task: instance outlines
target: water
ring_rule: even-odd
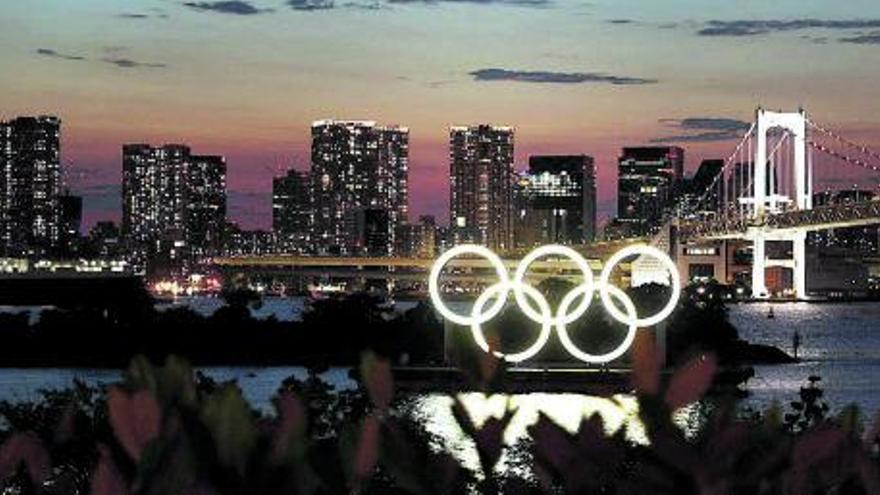
[[[773,345],[792,353],[792,335],[797,331],[801,334],[800,356],[804,361],[796,364],[756,367],[756,377],[748,382],[748,387],[752,395],[747,402],[762,409],[775,400],[784,404],[797,398],[799,389],[810,375],[820,376],[826,399],[833,410],[839,410],[847,404],[856,403],[869,418],[880,410],[880,302],[822,304],[802,303],[772,304],[775,318],[767,319],[770,303],[736,305],[730,307],[730,316],[743,338],[752,342]]]
[[[775,400],[785,403],[796,398],[799,389],[810,375],[820,375],[826,397],[833,408],[838,409],[849,403],[857,403],[869,416],[880,410],[880,303],[802,303],[772,304],[775,318],[767,319],[770,303],[739,304],[730,306],[730,318],[747,341],[777,346],[791,353],[792,335],[796,329],[801,335],[800,353],[803,363],[756,367],[756,377],[749,382],[748,387],[752,395],[746,402],[762,409]],[[78,377],[89,382],[112,382],[120,376],[116,371],[50,368],[46,369],[0,369],[0,399],[23,400],[34,399],[41,388],[62,388]],[[266,368],[223,367],[205,369],[208,374],[218,379],[238,378],[246,395],[258,408],[268,404],[271,395],[286,376],[302,376],[306,371],[297,367],[272,367]],[[272,316],[280,320],[289,321],[299,318],[305,306],[303,298],[266,297],[261,308],[254,309],[254,315],[261,318]],[[210,315],[224,304],[219,298],[202,297],[181,299],[172,303],[163,303],[159,309],[185,305],[204,315]],[[344,371],[336,371],[332,382],[339,386],[350,386]],[[41,308],[17,308],[26,311],[33,317]],[[400,302],[397,309],[401,311],[411,307],[412,303]],[[0,311],[12,311],[16,308],[0,307]]]
[[[791,353],[792,335],[796,329],[801,335],[801,363],[756,367],[756,377],[747,384],[751,395],[744,403],[762,411],[775,400],[786,406],[789,401],[797,399],[799,389],[810,375],[818,375],[830,406],[836,411],[850,403],[857,404],[869,420],[880,408],[880,303],[816,304],[802,303],[772,304],[775,318],[767,319],[770,304],[757,303],[730,306],[730,317],[743,338],[752,342],[773,345]],[[541,410],[572,433],[578,427],[581,418],[594,412],[602,415],[609,433],[623,427],[630,440],[642,442],[644,433],[637,419],[637,402],[626,396],[605,399],[573,394],[554,394],[538,393],[488,397],[475,393],[459,395],[475,423],[479,425],[491,416],[500,417],[508,403],[519,410],[505,436],[506,444],[511,445],[527,436],[526,430]],[[417,420],[440,440],[438,447],[453,453],[467,467],[477,471],[478,459],[474,446],[457,425],[450,410],[453,399],[446,395],[429,393],[414,397],[405,403],[401,412]],[[112,383],[120,379],[120,372],[111,370],[45,368],[41,369],[0,369],[0,400],[37,400],[40,389],[66,388],[76,377],[90,383]],[[267,412],[272,410],[271,399],[283,380],[289,376],[306,377],[306,369],[299,367],[208,367],[201,370],[218,381],[237,380],[246,399],[255,407]],[[255,316],[265,318],[271,315],[281,320],[299,319],[305,304],[302,299],[266,298],[262,307],[253,311]],[[159,309],[185,304],[208,316],[223,305],[217,298],[197,298],[166,304]],[[356,385],[348,377],[348,368],[333,368],[322,377],[339,390]],[[698,412],[693,408],[679,413],[678,424],[688,424]],[[399,312],[411,307],[412,303],[397,303]],[[503,457],[498,469],[505,470],[507,459]]]

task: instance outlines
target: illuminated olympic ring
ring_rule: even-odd
[[[633,245],[616,252],[605,264],[597,283],[588,263],[581,255],[571,248],[559,245],[546,245],[532,251],[521,260],[512,279],[500,257],[486,247],[475,245],[459,245],[443,253],[435,262],[429,275],[429,293],[434,306],[443,317],[454,323],[469,327],[478,346],[482,349],[510,362],[520,362],[535,356],[546,344],[554,327],[563,346],[573,357],[585,362],[597,364],[610,362],[622,356],[631,346],[638,328],[652,326],[666,319],[673,311],[680,297],[681,285],[677,268],[667,254],[656,248],[645,245]],[[612,272],[617,264],[634,255],[644,255],[657,259],[669,273],[672,291],[669,301],[661,310],[652,316],[640,318],[632,301],[624,291],[610,283]],[[442,271],[451,260],[462,255],[476,255],[486,259],[496,272],[499,281],[488,288],[478,296],[469,315],[458,314],[450,309],[441,298],[439,281]],[[571,340],[566,327],[586,313],[592,301],[595,289],[599,291],[603,305],[613,319],[627,326],[627,333],[619,346],[604,354],[590,354],[579,349]],[[521,352],[507,354],[491,349],[480,326],[497,316],[503,309],[511,291],[518,306],[529,319],[542,326],[536,342]],[[545,297],[534,287],[525,282],[527,271],[533,262],[548,255],[568,258],[581,272],[585,281],[564,295],[555,316]],[[624,312],[611,300],[613,296],[623,306]],[[495,301],[485,309],[491,298]]]

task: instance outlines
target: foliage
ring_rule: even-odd
[[[363,294],[311,302],[299,321],[279,321],[275,318],[259,319],[252,316],[250,309],[261,301],[255,292],[233,291],[223,295],[228,304],[207,317],[183,307],[157,311],[149,304],[122,317],[113,311],[87,307],[44,310],[39,321],[30,324],[26,314],[0,315],[4,346],[0,346],[0,362],[7,366],[75,366],[124,368],[134,356],[143,355],[154,361],[160,361],[169,355],[185,355],[196,365],[263,365],[299,363],[306,365],[317,363],[355,366],[363,350],[371,350],[396,362],[430,364],[442,357],[442,326],[425,301],[401,314],[391,312],[384,301]]]
[[[518,412],[509,406],[501,417],[491,417],[478,426],[460,401],[454,400],[451,413],[477,450],[480,468],[476,473],[462,467],[450,453],[437,449],[435,440],[417,423],[396,412],[391,364],[374,353],[365,353],[356,376],[360,385],[357,390],[335,391],[318,378],[316,368],[303,380],[285,379],[274,401],[274,415],[252,410],[234,382],[218,383],[192,371],[186,362],[173,357],[157,368],[141,357],[132,361],[121,383],[103,390],[77,383],[68,391],[46,392],[38,403],[0,403],[0,411],[5,423],[0,450],[0,490],[19,493],[174,494],[375,493],[451,494],[456,493],[678,493],[730,494],[749,493],[880,493],[876,445],[880,423],[863,440],[858,411],[848,407],[837,419],[828,416],[817,378],[812,376],[788,414],[772,408],[762,415],[738,415],[734,400],[714,398],[699,429],[688,434],[673,422],[673,412],[704,398],[719,364],[712,353],[696,354],[670,375],[661,372],[652,338],[642,331],[634,346],[632,384],[649,444],[632,444],[622,428],[609,437],[599,416],[584,417],[578,430],[572,434],[543,415],[529,427],[530,440],[513,447],[505,446],[504,433]],[[480,381],[489,393],[504,381],[503,368],[487,353],[468,374]],[[499,472],[498,462],[515,447],[530,458],[535,478],[524,478],[510,470]]]

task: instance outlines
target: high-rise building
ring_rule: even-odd
[[[518,183],[519,202],[516,213],[517,245],[528,247],[552,243],[565,244],[580,244],[593,241],[596,231],[596,195],[594,162],[592,157],[585,155],[544,155],[530,157],[528,171],[522,175]]]
[[[468,127],[455,126],[450,129],[450,226],[455,243],[475,242],[497,249],[509,249],[514,246],[513,209],[514,151],[514,128],[488,125],[477,125]]]
[[[226,167],[224,157],[192,155],[188,146],[176,144],[154,147],[147,144],[123,145],[123,201],[122,234],[135,256],[145,256],[162,244],[174,245],[177,259],[186,258],[182,253],[205,254],[218,251],[225,226],[226,206]]]
[[[396,241],[397,246],[396,253],[399,256],[429,259],[434,257],[436,248],[436,242],[437,228],[434,217],[430,215],[424,215],[419,217],[419,222],[415,224],[406,224],[401,226],[398,230]]]
[[[202,156],[192,155],[186,165],[186,181],[184,185],[185,230],[187,241],[195,253],[205,255],[218,254],[222,246],[227,210],[226,164],[224,156],[208,155]]]
[[[379,209],[388,212],[386,254],[393,254],[395,228],[406,222],[408,194],[408,148],[409,132],[407,128],[378,126],[374,121],[347,121],[321,120],[312,124],[311,199],[313,214],[311,221],[311,243],[320,254],[357,254],[365,248],[364,230],[358,228],[358,222],[363,216],[363,211]]]
[[[880,249],[880,226],[874,225],[828,229],[808,233],[807,241],[809,245],[817,248],[820,254],[824,254],[833,252],[848,253],[863,256],[876,255]],[[853,188],[843,190],[818,192],[813,194],[813,207],[834,206],[843,206],[877,200],[877,196],[870,190]]]
[[[61,120],[52,116],[22,117],[0,123],[0,250],[7,256],[35,255],[48,253],[57,247],[61,236],[61,210],[59,198],[61,194],[60,135]]]
[[[66,193],[59,197],[59,201],[61,213],[60,217],[61,225],[58,254],[66,257],[70,257],[78,253],[81,243],[81,237],[82,210],[83,206],[82,197]]]
[[[624,147],[618,163],[618,221],[626,225],[631,234],[647,234],[657,227],[663,216],[674,205],[676,194],[682,178],[684,161],[684,151],[681,147],[669,146],[665,147]]]
[[[309,231],[310,219],[312,214],[309,191],[309,176],[306,172],[290,169],[285,176],[273,178],[273,197],[272,210],[273,230],[280,248],[288,252],[305,252],[310,248],[309,241]]]
[[[682,194],[679,203],[680,208],[677,214],[682,217],[693,217],[717,212],[719,205],[719,184],[721,180],[718,176],[722,171],[725,160],[717,159],[707,159],[702,161],[696,172],[692,178],[685,180],[681,190]],[[740,173],[738,168],[736,173]]]
[[[358,237],[361,243],[358,250],[363,254],[367,256],[388,256],[390,253],[390,246],[392,245],[391,232],[389,227],[390,219],[390,211],[380,208],[365,208],[358,211]]]

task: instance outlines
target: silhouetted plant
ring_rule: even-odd
[[[671,374],[662,373],[652,338],[641,331],[634,347],[632,382],[648,444],[633,444],[622,429],[609,437],[599,416],[586,417],[572,434],[542,414],[529,428],[530,440],[517,446],[533,459],[534,480],[498,472],[499,460],[512,449],[504,444],[504,433],[518,411],[508,406],[501,417],[491,417],[478,426],[460,401],[454,401],[451,413],[478,453],[480,472],[465,470],[450,453],[431,447],[437,443],[419,424],[395,411],[392,372],[389,362],[372,353],[365,354],[357,374],[359,389],[341,393],[331,390],[312,373],[304,380],[286,379],[274,401],[275,414],[257,412],[247,404],[235,382],[219,383],[193,372],[184,361],[172,357],[160,368],[139,357],[131,363],[121,383],[104,391],[77,383],[68,391],[44,393],[43,399],[31,404],[0,403],[6,426],[0,448],[0,491],[14,493],[175,494],[374,493],[452,494],[473,491],[484,493],[718,493],[879,493],[880,483],[875,447],[879,422],[863,440],[858,411],[848,407],[836,419],[828,416],[816,377],[811,377],[791,418],[785,418],[773,407],[759,417],[738,415],[734,400],[714,400],[697,431],[685,432],[673,422],[673,412],[705,398],[718,365],[712,353],[697,353]],[[491,377],[504,371],[488,354],[473,372],[491,392],[504,379]]]

